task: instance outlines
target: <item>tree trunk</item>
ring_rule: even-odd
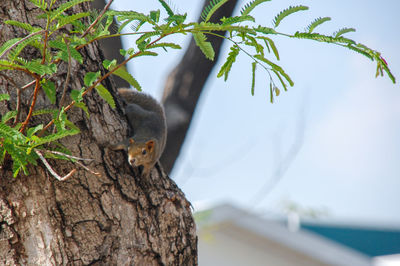
[[[80,109],[72,108],[67,115],[81,130],[80,134],[59,141],[76,156],[95,159],[88,167],[100,173],[99,177],[81,168],[68,180],[61,182],[53,178],[41,162],[36,166],[29,166],[29,176],[20,175],[12,178],[11,162],[6,160],[0,170],[0,265],[85,265],[89,264],[102,265],[197,265],[197,242],[194,222],[189,203],[176,185],[163,171],[160,165],[155,166],[148,179],[142,179],[136,170],[130,168],[123,152],[113,152],[104,147],[109,143],[114,143],[125,138],[128,131],[128,125],[116,97],[117,107],[114,111],[93,91],[84,98],[90,112],[90,118]],[[37,20],[38,10],[26,0],[0,1],[0,44],[14,37],[27,35],[24,31],[4,24],[4,20],[12,19],[21,21],[34,25],[42,25],[44,20]],[[69,89],[80,89],[83,85],[83,75],[89,71],[98,71],[103,57],[97,45],[90,45],[80,52],[84,57],[85,65],[73,64]],[[0,78],[0,93],[10,93],[11,97],[9,102],[0,102],[0,115],[16,107],[16,87],[8,80],[13,79],[17,86],[21,87],[31,81],[28,77],[11,71],[6,73],[8,79]],[[64,62],[59,65],[59,72],[53,80],[57,87],[57,103],[60,100],[68,66]],[[56,160],[51,161],[53,169],[60,174],[64,174],[78,166],[71,162]],[[21,117],[25,117],[28,109],[33,90],[31,86],[22,92]],[[38,97],[36,104],[37,109],[55,107],[48,103],[42,91]],[[34,48],[24,50],[24,56],[28,59],[39,57],[38,52]],[[31,121],[32,125],[49,121],[49,116],[34,116]],[[87,4],[66,11],[71,14],[87,9]],[[103,84],[115,95],[115,89],[110,79]]]
[[[168,137],[165,150],[160,160],[163,165],[165,170],[170,173],[179,154],[183,144],[193,116],[199,97],[208,78],[219,57],[223,39],[212,35],[207,35],[207,39],[211,42],[215,52],[215,60],[211,61],[205,57],[192,38],[189,46],[180,62],[169,75],[164,88],[163,102],[167,118],[168,132]],[[232,0],[226,3],[212,15],[211,22],[218,22],[223,17],[230,17],[238,1]],[[210,0],[205,0],[202,10],[212,1]],[[220,34],[225,35],[222,31]]]

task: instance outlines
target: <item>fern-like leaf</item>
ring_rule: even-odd
[[[267,27],[258,26],[258,27],[254,29],[257,32],[265,34],[277,34],[277,31],[276,33],[275,29]]]
[[[298,5],[300,6],[289,6],[289,8],[285,9],[282,11],[277,15],[275,17],[273,21],[274,27],[276,28],[284,18],[290,15],[299,11],[304,11],[310,9],[306,6]]]
[[[0,48],[0,58],[2,58],[5,52],[9,50],[10,46],[11,47],[19,41],[22,39],[20,38],[13,38],[15,39],[11,39],[5,42]]]
[[[159,1],[166,11],[167,13],[170,17],[173,16],[174,16],[174,12],[173,11],[166,1],[162,0],[159,0]]]
[[[269,46],[270,46],[277,60],[280,60],[279,52],[278,51],[273,40],[267,37],[264,36],[258,37],[257,38],[265,40],[266,46],[268,49],[269,51]]]
[[[52,31],[54,31],[63,27],[66,25],[71,23],[82,18],[90,16],[90,12],[84,12],[82,13],[75,14],[68,16],[62,16],[62,15],[57,18],[58,22],[55,26],[52,27]]]
[[[113,72],[113,74],[125,80],[126,81],[136,89],[139,91],[141,91],[141,87],[138,81],[128,72],[124,66],[122,66]]]
[[[47,1],[45,0],[28,0],[32,3],[37,7],[44,11],[45,10],[47,9]]]
[[[238,16],[225,18],[225,17],[221,19],[222,24],[223,26],[227,25],[231,25],[237,23],[239,23],[245,21],[250,21],[255,22],[255,18],[249,15],[241,15],[243,16]]]
[[[286,74],[282,68],[276,64],[272,62],[266,58],[258,54],[253,57],[263,62],[268,64],[272,69],[278,72],[289,82],[290,86],[294,86],[294,82],[292,80],[289,76],[290,75]]]
[[[11,139],[15,141],[25,141],[26,137],[24,135],[14,128],[12,128],[7,125],[3,123],[0,123],[0,135]]]
[[[296,32],[293,37],[298,38],[314,40],[322,42],[331,43],[340,43],[350,45],[355,45],[356,43],[352,40],[347,38],[341,37],[336,38],[334,37],[316,33]]]
[[[4,24],[15,26],[26,30],[30,33],[39,31],[42,29],[38,27],[33,27],[32,25],[18,21],[12,20],[8,20],[3,22],[6,23]]]
[[[195,33],[193,33],[193,35],[195,42],[197,45],[201,50],[206,57],[207,58],[210,60],[214,60],[215,53],[213,48],[210,42],[206,41],[206,37],[203,33],[199,32]]]
[[[324,23],[325,22],[329,21],[332,19],[329,17],[320,17],[316,19],[311,23],[311,24],[307,26],[306,31],[307,29],[308,33],[312,33],[315,28],[320,25]]]
[[[205,7],[201,14],[201,18],[202,18],[204,22],[207,22],[216,11],[224,4],[229,0],[211,0],[209,4]]]
[[[62,13],[68,9],[72,8],[72,7],[77,5],[81,3],[90,1],[92,0],[71,0],[73,1],[68,1],[62,4],[55,10],[50,13],[49,21],[51,22],[59,17]]]
[[[336,39],[337,38],[343,35],[343,34],[351,32],[353,32],[357,31],[353,28],[343,28],[333,33],[333,35]]]
[[[224,63],[220,69],[219,74],[218,72],[217,77],[221,77],[223,74],[225,82],[227,79],[232,66],[235,61],[237,56],[238,56],[240,50],[238,46],[237,45],[233,45],[230,49],[232,51],[230,51],[225,63]]]
[[[241,15],[244,16],[248,15],[255,7],[264,2],[271,1],[269,0],[256,0],[252,1],[248,3],[243,7],[241,11]]]
[[[55,133],[41,138],[36,141],[28,150],[32,150],[34,148],[47,143],[53,142],[60,139],[70,136],[78,134],[80,132],[79,129],[75,128],[70,130],[65,130],[65,129]]]
[[[141,35],[136,41],[137,46],[141,51],[145,50],[148,42],[151,37],[154,36],[159,35],[159,32],[157,31],[151,31],[153,32],[148,32]]]
[[[273,69],[272,71],[273,71],[280,81],[282,85],[282,86],[286,92],[287,90],[287,86],[286,84],[279,73],[279,72]]]
[[[374,57],[368,52],[366,50],[359,47],[353,46],[354,45],[352,45],[345,46],[351,50],[356,52],[362,55],[363,55],[373,61],[374,59]]]
[[[5,114],[1,117],[1,122],[4,123],[5,123],[11,119],[16,117],[17,113],[17,111],[15,110],[11,111],[10,111]]]
[[[181,49],[183,48],[179,45],[174,43],[158,43],[154,44],[151,46],[147,48],[149,49],[160,48],[160,47],[164,49],[165,51],[167,47],[168,48],[177,49]]]
[[[37,40],[39,40],[43,37],[40,35],[36,35],[30,34],[33,35],[29,37],[24,40],[21,40],[21,42],[9,52],[9,57],[11,61],[14,61],[26,46],[33,42]]]

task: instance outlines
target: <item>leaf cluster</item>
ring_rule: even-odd
[[[376,62],[377,66],[376,76],[386,73],[393,82],[396,82],[386,62],[379,52],[345,37],[344,34],[356,31],[352,28],[342,28],[330,35],[315,32],[317,28],[331,19],[327,17],[320,17],[311,22],[303,31],[297,30],[294,34],[278,32],[277,28],[288,17],[300,11],[308,10],[307,6],[300,5],[287,7],[273,17],[272,27],[257,24],[252,12],[260,5],[271,0],[251,0],[242,7],[239,15],[210,22],[211,18],[228,0],[212,0],[201,14],[202,22],[186,22],[186,14],[178,14],[165,0],[158,0],[162,10],[153,10],[146,14],[135,11],[125,11],[105,10],[101,13],[94,11],[78,13],[71,12],[71,8],[90,0],[73,0],[59,4],[57,0],[30,0],[42,13],[39,17],[46,21],[44,28],[13,20],[4,21],[7,26],[21,28],[26,32],[26,36],[9,40],[0,46],[0,73],[10,79],[7,75],[8,71],[24,72],[33,79],[30,85],[35,84],[32,94],[37,95],[39,91],[43,90],[52,108],[38,111],[35,105],[36,97],[32,98],[30,109],[22,112],[19,107],[1,116],[0,129],[0,164],[11,158],[13,165],[13,173],[16,177],[21,171],[27,174],[27,165],[31,164],[36,165],[38,159],[42,159],[36,151],[43,148],[50,149],[60,148],[59,140],[79,133],[79,129],[68,118],[68,110],[75,106],[90,116],[88,108],[83,100],[94,89],[99,96],[114,109],[115,101],[112,94],[101,82],[112,74],[124,79],[137,90],[141,90],[141,84],[124,68],[127,62],[142,56],[157,56],[160,50],[181,49],[180,45],[171,40],[165,41],[169,36],[180,34],[191,34],[196,44],[206,57],[211,60],[215,60],[215,52],[212,44],[208,39],[209,35],[227,39],[231,44],[230,50],[217,75],[227,80],[230,72],[241,53],[251,58],[251,94],[255,93],[256,70],[261,69],[266,72],[269,79],[270,102],[280,95],[281,89],[286,90],[295,84],[289,75],[278,63],[280,55],[274,40],[276,36],[286,37],[294,39],[305,39],[337,45],[359,53]],[[119,64],[114,60],[104,60],[100,70],[86,73],[81,88],[67,91],[72,64],[85,64],[81,49],[101,39],[117,37],[124,35],[132,35],[137,38],[132,47],[119,51],[127,59]],[[67,66],[68,72],[65,82],[56,82],[63,85],[59,88],[52,79],[60,70],[60,65]],[[37,115],[46,115],[50,118],[47,124],[31,125],[30,118]],[[41,56],[27,61],[22,55],[27,47],[36,49]],[[113,20],[118,22],[117,34],[111,34],[110,30]],[[9,101],[11,97],[7,94],[0,94],[0,101]],[[56,96],[62,94],[62,98],[58,102]],[[21,117],[21,113],[27,113],[26,117]],[[58,158],[68,159],[59,155]],[[65,105],[66,98],[69,102]]]

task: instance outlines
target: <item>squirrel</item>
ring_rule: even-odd
[[[136,167],[143,166],[142,175],[146,177],[149,175],[151,170],[160,157],[164,149],[166,143],[167,129],[165,113],[160,103],[149,95],[130,89],[123,88],[118,89],[118,93],[123,99],[126,104],[125,113],[133,130],[133,136],[119,143],[109,146],[113,150],[125,150],[128,154],[128,161],[131,166]]]

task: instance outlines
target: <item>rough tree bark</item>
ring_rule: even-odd
[[[117,97],[118,107],[113,111],[96,93],[91,93],[85,100],[91,114],[88,118],[79,108],[70,109],[69,118],[81,129],[81,134],[66,138],[62,142],[73,154],[81,157],[95,159],[89,166],[101,174],[96,176],[80,168],[70,179],[62,182],[55,180],[41,163],[29,167],[29,176],[20,175],[16,178],[12,177],[11,162],[5,161],[0,170],[0,265],[192,265],[197,265],[197,253],[195,227],[189,204],[180,190],[165,174],[159,165],[154,168],[149,179],[141,179],[137,172],[129,167],[123,152],[113,152],[104,147],[109,143],[124,139],[129,130]],[[18,20],[34,25],[42,25],[43,21],[37,20],[37,10],[27,0],[0,1],[0,44],[11,38],[25,35],[22,30],[5,25],[2,21],[10,19]],[[80,89],[83,83],[83,75],[88,71],[98,71],[102,55],[96,45],[90,45],[81,52],[84,57],[85,65],[73,64],[69,89]],[[0,77],[0,93],[11,93],[10,103],[0,102],[0,115],[16,107],[16,88],[7,80]],[[61,95],[61,88],[66,76],[66,63],[61,63],[58,75],[53,79],[58,89],[57,94],[59,102]],[[60,174],[66,173],[77,166],[69,162],[57,160],[52,162],[52,166]],[[31,81],[28,77],[14,72],[10,72],[6,74],[15,81],[17,86],[22,86]],[[22,115],[25,115],[32,92],[32,87],[22,92]],[[38,97],[37,108],[51,107],[42,92]],[[30,58],[39,56],[36,50],[27,48],[23,56]],[[74,13],[87,9],[88,5],[82,5],[67,12]],[[40,123],[49,117],[35,116],[31,123]],[[107,80],[107,88],[114,93],[113,81]]]
[[[215,57],[214,61],[208,60],[197,46],[192,38],[189,46],[180,62],[169,75],[164,88],[163,102],[166,113],[168,129],[168,137],[165,151],[160,160],[166,172],[170,173],[178,156],[183,144],[193,116],[199,97],[208,78],[219,57],[222,44],[224,39],[211,35],[206,36],[211,43],[215,51]],[[213,14],[210,22],[217,22],[223,17],[230,17],[238,1],[232,0],[226,3]],[[205,0],[202,10],[212,1],[210,0]],[[219,34],[224,35],[223,31]]]

